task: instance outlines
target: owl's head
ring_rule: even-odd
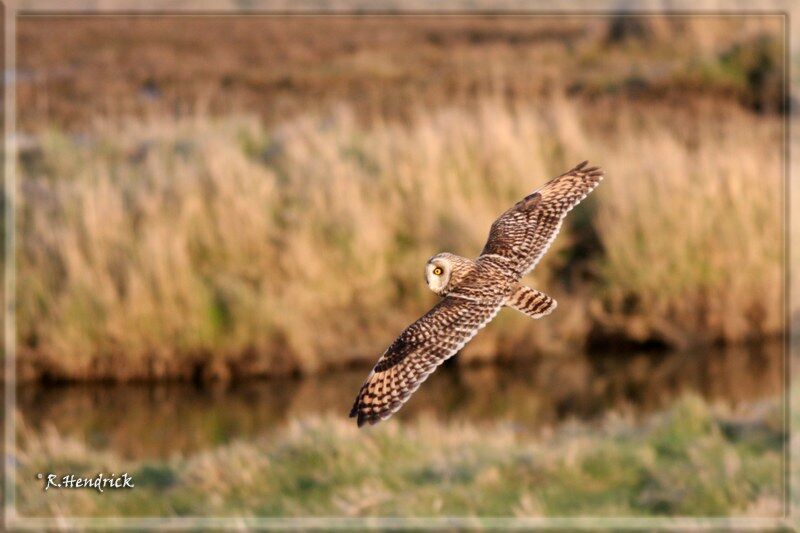
[[[453,272],[457,265],[458,256],[448,253],[441,253],[430,258],[425,267],[425,275],[426,283],[433,292],[439,295],[444,295],[446,292],[450,283]]]

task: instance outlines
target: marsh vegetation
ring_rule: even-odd
[[[781,281],[781,119],[753,116],[731,107],[725,115],[681,116],[663,111],[639,115],[628,108],[607,114],[560,98],[535,107],[486,100],[476,109],[449,108],[419,114],[412,122],[360,125],[349,109],[300,116],[269,129],[254,117],[155,119],[97,131],[88,139],[77,140],[55,130],[42,134],[39,150],[21,165],[18,333],[23,375],[73,379],[111,378],[125,380],[201,374],[205,378],[312,371],[371,360],[396,333],[431,306],[435,298],[421,282],[426,259],[442,249],[469,256],[478,254],[494,218],[512,203],[582,157],[602,162],[610,177],[572,218],[530,282],[559,300],[559,312],[536,324],[506,312],[462,352],[463,360],[523,357],[613,343],[683,347],[697,343],[737,342],[779,335],[782,330]]]

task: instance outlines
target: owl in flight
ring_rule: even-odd
[[[359,426],[376,423],[391,416],[441,363],[455,354],[505,306],[511,307],[536,320],[552,312],[557,304],[553,298],[537,290],[520,284],[520,279],[534,268],[554,240],[567,213],[591,192],[603,178],[603,171],[596,167],[587,167],[588,162],[584,162],[553,179],[506,211],[492,224],[487,241],[480,255],[474,260],[447,253],[436,254],[426,263],[425,276],[428,287],[442,298],[431,310],[404,330],[382,355],[362,386],[350,413],[350,417],[356,417]]]

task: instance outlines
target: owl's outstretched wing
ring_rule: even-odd
[[[603,178],[603,171],[597,167],[587,167],[588,161],[584,161],[569,171],[553,179],[506,211],[492,224],[487,242],[481,254],[502,256],[509,260],[508,267],[521,276],[533,269],[550,246],[557,234],[567,213],[589,194]]]
[[[382,355],[362,386],[350,413],[350,417],[357,417],[358,426],[368,423],[373,424],[387,418],[401,407],[426,378],[444,361],[458,352],[482,328],[494,317],[502,306],[502,301],[480,302],[448,295],[427,313],[403,331]]]

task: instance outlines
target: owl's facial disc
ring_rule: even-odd
[[[425,275],[426,281],[430,289],[435,293],[441,295],[447,286],[450,276],[450,264],[446,261],[440,258],[432,258],[426,265]]]

